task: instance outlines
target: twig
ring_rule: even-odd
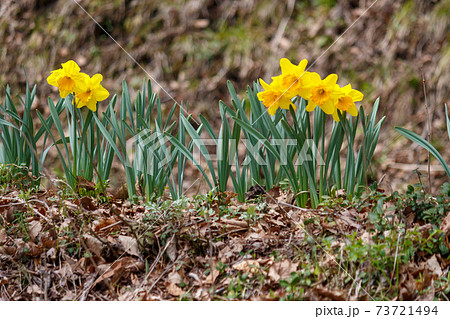
[[[218,236],[214,237],[214,239],[218,239],[219,238],[224,237],[233,233],[244,231],[248,230],[248,228],[241,228],[233,230],[232,230],[228,232],[222,234]]]
[[[303,211],[309,211],[309,209],[307,209],[300,207],[294,205],[279,201],[276,201],[276,205],[277,204],[280,206],[285,206],[296,209]]]
[[[89,277],[85,283],[79,300],[81,301],[85,301],[86,300],[88,296],[90,291],[94,284],[98,273],[96,272]]]
[[[431,122],[430,118],[429,109],[427,101],[426,88],[426,83],[424,75],[423,69],[421,70],[422,74],[423,88],[425,102],[425,106],[427,114],[427,140],[429,144],[431,140]],[[428,175],[429,193],[431,193],[431,180],[430,167],[431,163],[430,158],[430,152],[428,152],[428,159],[427,157],[428,163]]]
[[[99,232],[104,231],[108,229],[118,225],[122,223],[121,219],[120,221],[117,222],[110,225],[104,227],[98,230],[101,231]]]
[[[157,256],[151,266],[148,273],[145,277],[138,289],[136,289],[134,293],[133,298],[135,298],[140,291],[151,274],[159,261],[173,240],[175,236],[175,234],[173,234],[169,241],[166,244],[163,250],[160,250]]]
[[[151,292],[153,288],[166,273],[173,267],[174,263],[171,264],[165,268],[165,269],[160,275],[152,284],[149,289],[148,292],[149,293]]]
[[[10,200],[12,201],[16,201],[15,203],[11,203],[4,205],[0,205],[0,207],[9,207],[15,205],[22,205],[26,206],[30,209],[37,215],[39,216],[48,223],[52,226],[54,226],[52,222],[46,217],[43,215],[36,209],[29,204],[30,201],[36,201],[41,202],[38,200],[34,199],[26,201],[20,198],[2,197],[2,199]]]

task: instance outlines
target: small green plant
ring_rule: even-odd
[[[285,280],[280,280],[279,285],[285,289],[286,295],[280,300],[285,301],[302,300],[305,292],[305,287],[311,286],[311,282],[308,278],[311,274],[309,270],[302,270],[302,271],[291,274],[290,277]]]
[[[12,217],[13,221],[12,222],[8,227],[8,231],[11,235],[13,234],[17,236],[19,236],[26,242],[30,239],[29,230],[29,225],[27,221],[27,219],[30,215],[28,211],[22,209],[18,209],[13,211]]]
[[[266,280],[266,277],[260,270],[253,266],[250,266],[250,268],[254,268],[254,272],[240,272],[234,276],[231,277],[231,280],[227,287],[227,289],[225,297],[229,300],[247,300],[251,297],[253,292],[258,291],[258,287],[263,286]]]

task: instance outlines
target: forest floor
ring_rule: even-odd
[[[406,194],[387,194],[383,189],[369,189],[362,197],[349,200],[342,191],[334,194],[316,209],[298,208],[288,191],[277,188],[266,191],[258,186],[250,189],[245,203],[238,202],[233,193],[212,193],[176,200],[160,199],[156,203],[134,204],[114,196],[95,195],[95,190],[89,190],[93,196],[81,196],[63,188],[34,192],[3,186],[0,198],[0,300],[449,300],[450,296],[450,186],[445,184],[439,197],[428,196],[421,187],[410,187]]]

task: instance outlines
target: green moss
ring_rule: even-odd
[[[313,6],[321,7],[322,6],[327,8],[331,8],[335,6],[337,4],[337,0],[312,0],[311,2]]]
[[[422,82],[422,80],[416,76],[413,76],[407,81],[409,86],[414,89],[419,89]]]

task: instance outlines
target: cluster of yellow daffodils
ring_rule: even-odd
[[[327,114],[331,114],[335,121],[339,121],[338,112],[347,112],[353,116],[357,116],[358,112],[355,102],[363,100],[363,94],[352,88],[350,84],[340,87],[337,83],[338,75],[332,74],[323,79],[317,73],[305,71],[307,63],[306,59],[302,60],[297,67],[285,58],[281,58],[280,63],[282,74],[272,78],[272,84],[267,84],[260,78],[260,82],[265,91],[258,93],[258,98],[268,109],[269,114],[274,115],[278,108],[287,109],[291,106],[295,109],[296,107],[292,102],[292,98],[299,96],[309,101],[305,109],[309,112],[313,111],[317,105]]]
[[[99,83],[103,80],[102,74],[96,74],[91,77],[89,75],[80,72],[80,68],[75,61],[71,60],[62,64],[62,68],[52,71],[50,76],[47,78],[47,82],[51,85],[59,88],[61,98],[65,98],[71,93],[73,93],[75,97],[75,105],[79,108],[86,106],[92,111],[96,112],[97,106],[97,102],[105,100],[109,96],[109,92]]]

